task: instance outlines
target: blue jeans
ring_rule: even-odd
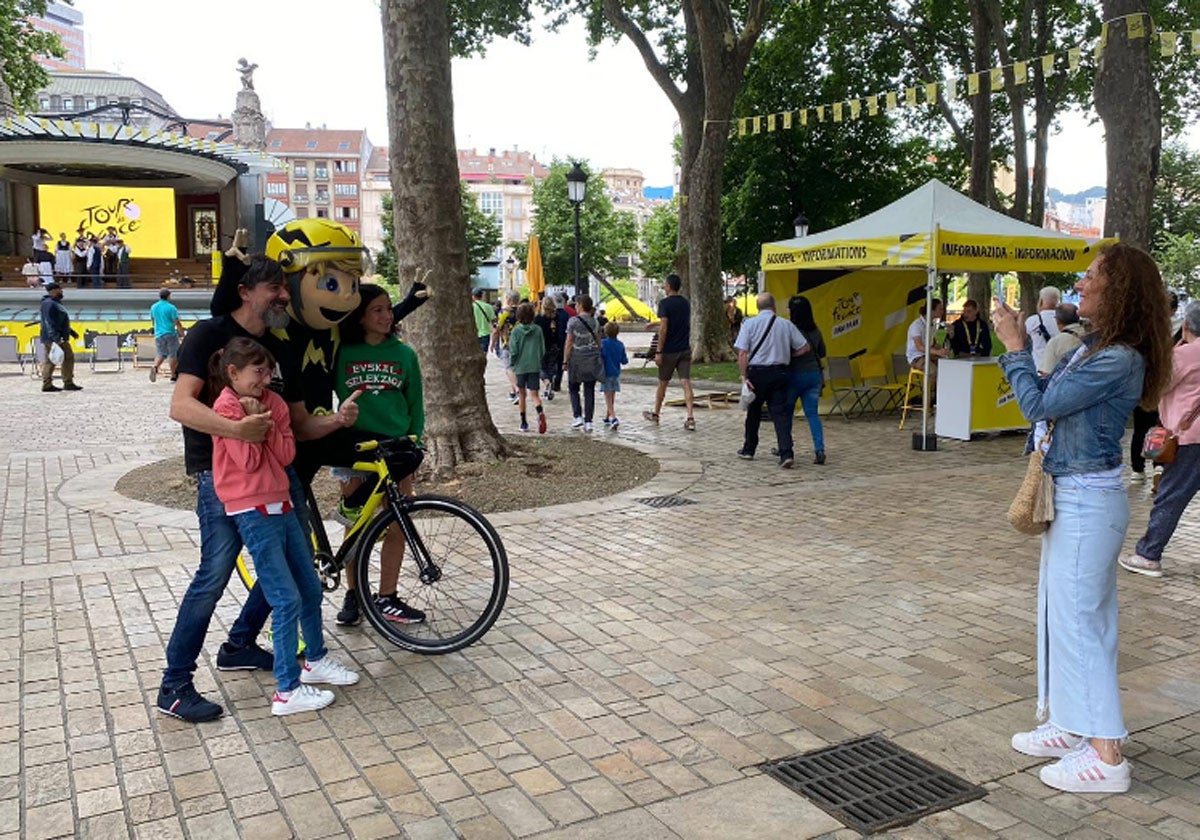
[[[312,663],[325,656],[321,618],[322,587],[315,570],[308,540],[294,512],[277,515],[268,515],[252,510],[234,516],[238,530],[253,558],[257,579],[256,588],[261,588],[273,613],[274,673],[279,691],[291,691],[300,685],[300,671],[295,652],[298,646],[297,626],[298,621],[306,641],[306,659]]]
[[[824,451],[823,428],[819,414],[819,399],[823,389],[824,378],[820,370],[814,371],[792,371],[789,375],[789,405],[793,413],[796,400],[800,399],[810,430],[815,452]]]
[[[226,515],[224,507],[215,494],[211,470],[197,474],[197,516],[199,523],[201,541],[199,566],[180,604],[174,629],[167,647],[162,687],[172,689],[190,683],[216,606],[227,586],[243,544],[234,521]],[[249,593],[239,615],[229,633],[228,642],[232,647],[241,648],[255,642],[272,610],[257,582]],[[300,516],[306,509],[303,488],[294,470],[287,467],[293,505]]]
[[[1136,546],[1137,554],[1149,560],[1160,561],[1164,549],[1173,535],[1182,515],[1195,495],[1200,491],[1200,444],[1187,444],[1178,447],[1175,459],[1164,467],[1145,533]]]
[[[1117,560],[1129,521],[1129,505],[1125,489],[1085,488],[1072,476],[1055,479],[1055,518],[1043,536],[1038,592],[1038,713],[1043,717],[1048,700],[1050,720],[1063,730],[1086,737],[1113,739],[1127,736],[1122,713],[1117,670],[1118,635]]]

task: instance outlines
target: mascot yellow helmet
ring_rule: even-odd
[[[287,274],[302,271],[314,262],[358,262],[361,274],[369,268],[369,253],[355,232],[334,221],[319,218],[296,219],[276,230],[268,239],[265,250],[266,256],[278,262]]]
[[[315,330],[329,330],[356,308],[360,299],[358,288],[359,278],[370,266],[369,254],[354,231],[336,222],[319,218],[293,220],[274,232],[266,243],[266,256],[278,262],[286,275],[291,298],[290,311],[294,319]]]

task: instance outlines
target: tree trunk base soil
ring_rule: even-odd
[[[416,483],[417,494],[437,494],[461,499],[485,513],[527,509],[589,500],[619,493],[647,482],[658,473],[658,461],[639,452],[604,440],[601,431],[589,436],[582,434],[502,437],[508,455],[498,460],[459,463],[452,474],[437,478],[435,470],[422,468]],[[178,509],[194,510],[196,501],[196,483],[184,475],[183,457],[174,457],[134,469],[119,480],[115,490],[128,498]],[[340,496],[340,484],[323,470],[312,484],[320,508],[328,517]]]
[[[441,434],[427,433],[424,442],[427,450],[423,470],[439,480],[452,479],[458,466],[476,462],[491,462],[511,456],[513,451],[502,438],[490,431],[480,430],[457,433]]]

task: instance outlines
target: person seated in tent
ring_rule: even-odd
[[[944,303],[935,297],[932,301],[932,310],[927,313],[926,305],[920,306],[919,317],[912,322],[907,332],[906,357],[911,367],[924,372],[926,347],[925,340],[927,329],[927,318],[932,318],[936,325],[944,315]],[[929,349],[930,360],[928,385],[931,400],[936,393],[937,361],[948,356],[950,351],[937,341],[934,334]]]
[[[949,346],[955,358],[987,357],[991,355],[991,332],[986,320],[979,317],[979,308],[976,301],[969,299],[964,302],[960,317],[952,324],[949,339]]]

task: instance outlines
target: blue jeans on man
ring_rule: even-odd
[[[790,461],[794,456],[792,431],[794,404],[788,402],[790,392],[788,365],[756,366],[751,365],[747,370],[747,377],[755,392],[755,400],[747,407],[743,453],[753,456],[759,443],[759,430],[764,402],[768,407],[770,416],[774,424],[777,440],[777,450],[780,461]]]
[[[255,509],[232,516],[252,555],[257,580],[254,589],[261,589],[273,615],[273,643],[276,649],[273,670],[279,692],[292,691],[300,685],[300,667],[294,653],[298,647],[298,622],[306,644],[305,656],[308,663],[319,661],[326,654],[321,621],[322,585],[316,573],[308,540],[298,518],[293,511],[277,515],[267,515]]]
[[[211,470],[197,474],[197,511],[201,540],[199,566],[180,603],[175,626],[167,646],[162,686],[168,690],[191,683],[213,613],[228,584],[243,544],[234,519],[227,516],[223,505],[216,495]],[[257,582],[249,594],[227,637],[230,647],[240,649],[254,643],[272,610]],[[307,509],[302,486],[293,468],[288,466],[292,503],[298,516],[303,517]]]
[[[1136,553],[1147,560],[1160,561],[1165,547],[1173,535],[1184,512],[1193,498],[1200,490],[1200,444],[1178,445],[1174,460],[1164,466],[1145,533],[1137,543]]]

